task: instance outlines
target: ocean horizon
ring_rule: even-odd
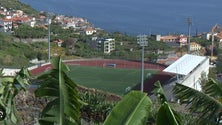
[[[206,32],[210,31],[212,26],[216,24],[220,25],[222,22],[222,16],[220,13],[220,5],[222,1],[218,0],[211,1],[203,0],[197,0],[193,1],[189,0],[185,1],[172,0],[168,1],[162,0],[136,0],[138,1],[130,0],[90,0],[30,0],[18,0],[21,2],[29,5],[35,9],[39,11],[43,11],[70,16],[87,18],[86,19],[90,22],[96,27],[103,29],[110,32],[118,31],[124,33],[133,35],[142,34],[168,34],[172,33],[179,34],[187,34],[188,28],[187,19],[192,18],[191,34]]]

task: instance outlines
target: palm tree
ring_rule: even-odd
[[[209,124],[215,124],[215,122],[219,123],[219,120],[214,120],[219,117],[219,114],[221,117],[222,105],[222,84],[219,83],[212,79],[210,79],[203,85],[202,89],[204,89],[202,91],[198,91],[189,87],[185,86],[181,84],[176,84],[173,91],[173,92],[178,100],[179,99],[182,104],[186,104],[191,112],[198,116],[199,117],[198,121],[201,122],[205,121],[204,122],[208,121]]]

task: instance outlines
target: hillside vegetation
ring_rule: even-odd
[[[0,0],[0,6],[6,7],[7,9],[11,9],[9,8],[16,10],[21,10],[25,12],[26,14],[31,15],[37,15],[39,12],[34,9],[30,6],[22,3],[18,0]]]
[[[29,61],[33,59],[44,60],[48,61],[48,43],[46,42],[37,42],[31,43],[15,42],[14,39],[15,37],[12,36],[4,33],[0,33],[0,68],[3,67],[13,67],[20,68],[25,66],[26,67],[34,64],[29,63],[31,62]],[[51,52],[51,57],[60,55],[66,59],[75,58],[72,56],[65,56],[65,52],[66,52],[65,48],[59,47],[55,44],[53,43],[52,42],[50,46]]]
[[[12,36],[2,33],[0,33],[0,66],[3,67],[7,67],[11,66],[19,68],[23,66],[28,66],[29,64],[29,60],[37,58],[41,60],[42,59],[47,59],[47,43],[39,43],[41,42],[27,44],[27,43],[18,42],[14,42]]]

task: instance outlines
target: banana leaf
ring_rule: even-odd
[[[173,111],[167,102],[164,102],[160,108],[157,115],[157,125],[165,125],[167,123],[169,125],[180,125],[181,120],[179,114],[178,114],[174,111]]]
[[[148,115],[151,107],[152,103],[148,96],[146,94],[139,91],[131,91],[131,92],[124,96],[122,100],[116,105],[108,116],[104,123],[104,125],[145,125],[147,120]]]
[[[203,88],[203,91],[198,91],[189,87],[185,86],[181,84],[176,84],[173,91],[177,99],[180,99],[180,101],[182,104],[186,104],[191,112],[196,114],[199,116],[199,120],[202,120],[215,121],[215,119],[221,111],[222,109],[221,95],[222,91],[221,87],[222,85],[217,83],[213,80],[209,80]]]
[[[56,57],[51,60],[52,68],[52,70],[38,77],[38,80],[42,81],[41,82],[40,88],[38,88],[35,92],[36,97],[45,97],[51,101],[47,103],[46,107],[43,109],[39,123],[42,125],[49,125],[53,124],[66,125],[73,125],[80,124],[80,107],[79,98],[77,90],[76,85],[73,81],[66,73],[70,70],[69,69],[62,61],[60,57]]]
[[[181,123],[181,118],[179,114],[171,108],[168,102],[163,89],[159,81],[158,81],[154,83],[154,87],[155,86],[153,91],[151,92],[153,93],[157,96],[160,101],[161,105],[161,106],[157,114],[157,125],[163,125],[167,123],[169,125],[180,125]]]
[[[25,92],[26,88],[26,84],[27,86],[29,83],[29,79],[30,75],[27,69],[26,68],[22,68],[16,75],[15,77],[11,76],[0,76],[0,112],[1,120],[3,120],[3,124],[2,121],[0,124],[11,125],[17,125],[19,120],[17,111],[14,100],[15,96],[20,92],[18,91],[24,90]]]

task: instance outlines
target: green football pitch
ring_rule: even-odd
[[[93,88],[107,92],[114,93],[119,95],[123,95],[126,91],[126,88],[132,88],[138,84],[140,84],[141,78],[141,69],[136,69],[116,68],[99,67],[81,66],[72,66],[70,65],[69,67],[71,71],[69,72],[69,76],[73,79],[75,83],[89,88]],[[149,70],[145,69],[144,72],[144,79],[149,78],[150,75],[157,73],[157,71],[155,70]]]

